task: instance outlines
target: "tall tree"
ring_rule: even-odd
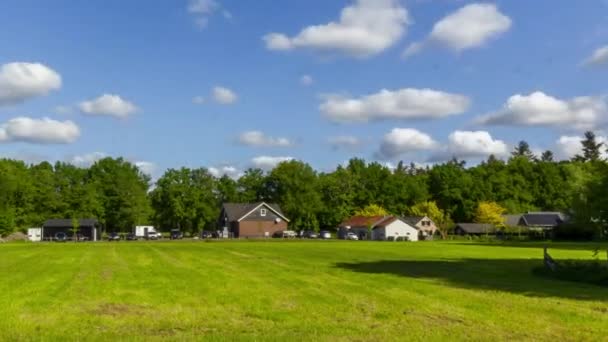
[[[597,161],[601,159],[601,149],[604,144],[605,143],[599,142],[598,143],[595,133],[591,131],[588,131],[584,133],[584,138],[581,142],[583,155],[576,155],[574,159],[579,161],[588,162],[593,162]]]
[[[541,161],[546,162],[553,162],[554,160],[554,154],[552,151],[548,150],[547,150],[543,152],[541,156]]]
[[[321,210],[322,206],[321,198],[318,187],[318,178],[316,172],[307,164],[300,161],[293,160],[291,161],[283,162],[273,169],[268,176],[266,184],[266,188],[269,194],[270,200],[279,203],[282,209],[290,220],[293,228],[299,230],[305,229],[310,230],[319,230],[319,223],[317,217]]]
[[[475,215],[475,222],[480,223],[487,224],[491,224],[497,227],[501,228],[505,226],[505,220],[503,216],[502,216],[505,212],[507,210],[495,202],[480,202],[476,210]]]
[[[531,161],[535,160],[537,159],[533,152],[531,150],[529,144],[525,141],[520,141],[518,144],[510,154],[514,157],[522,157],[526,158]]]

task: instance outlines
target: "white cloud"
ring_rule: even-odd
[[[434,141],[432,137],[427,134],[411,128],[395,128],[388,132],[384,137],[377,155],[381,158],[388,159],[392,159],[411,152],[435,149],[438,145],[436,141]]]
[[[301,85],[305,86],[309,86],[313,84],[314,80],[313,79],[310,75],[303,75],[302,77],[301,75],[300,81]]]
[[[326,24],[310,26],[303,29],[295,36],[291,38],[281,33],[271,33],[262,37],[268,49],[273,50],[289,50],[299,48],[304,48],[344,54],[357,57],[367,57],[378,54],[395,44],[405,33],[408,22],[408,11],[400,5],[399,0],[357,0],[352,4],[342,9],[340,19]]]
[[[205,102],[205,98],[202,96],[196,96],[192,99],[192,103],[197,104],[204,104]]]
[[[510,97],[502,110],[478,118],[477,122],[483,124],[506,125],[539,126],[554,126],[584,130],[593,130],[605,124],[608,120],[608,105],[605,97],[582,96],[566,100],[556,98],[541,92],[535,92],[528,95],[517,94]]]
[[[95,99],[81,102],[78,107],[83,113],[91,115],[110,116],[118,118],[125,118],[139,110],[134,104],[121,98],[120,96],[111,94],[104,94]]]
[[[495,139],[486,131],[455,131],[448,136],[448,145],[447,149],[438,155],[435,159],[448,159],[453,157],[462,158],[473,158],[486,157],[490,155],[494,155],[497,157],[507,156],[509,148],[505,142]]]
[[[0,125],[0,142],[23,142],[39,144],[65,144],[74,142],[80,135],[79,127],[73,121],[58,121],[47,118],[43,118],[39,119],[26,117],[16,117]]]
[[[293,157],[283,156],[279,156],[275,157],[271,156],[260,156],[252,158],[251,162],[254,168],[259,168],[266,171],[271,170],[276,167],[279,163],[295,159]]]
[[[556,156],[560,159],[570,159],[578,155],[583,155],[582,144],[584,137],[580,136],[561,136],[556,142],[557,151],[556,152]],[[599,143],[608,143],[608,138],[601,136],[596,136],[596,141]],[[602,148],[601,149],[601,153],[603,158],[608,158],[608,153],[605,148]]]
[[[341,148],[352,149],[358,147],[361,143],[361,142],[357,137],[351,136],[334,136],[336,137],[331,137],[328,139],[328,143],[332,146],[332,148],[336,150]]]
[[[155,163],[147,161],[135,161],[134,163],[141,172],[152,177],[154,177],[158,169],[157,165]]]
[[[241,134],[238,139],[241,144],[249,146],[264,147],[287,147],[292,145],[292,143],[289,139],[282,137],[271,137],[266,135],[260,131],[248,131]]]
[[[331,120],[337,122],[364,122],[388,119],[429,119],[440,118],[463,113],[468,109],[471,102],[469,98],[463,95],[455,94],[429,89],[404,88],[394,91],[384,89],[377,93],[357,98],[350,98],[338,95],[331,95],[325,98],[325,102],[320,105],[320,110]]]
[[[238,96],[230,89],[223,87],[219,86],[215,86],[213,90],[213,94],[214,100],[218,103],[226,105],[235,103],[238,99]]]
[[[80,155],[76,155],[70,158],[68,162],[73,165],[78,167],[87,168],[91,166],[96,162],[109,156],[105,153],[101,152],[91,152],[93,153],[88,153]]]
[[[209,17],[221,7],[217,1],[211,0],[189,0],[188,11],[194,18],[194,22],[199,29],[203,29],[208,25]]]
[[[591,56],[584,61],[585,66],[586,65],[593,66],[608,65],[608,45],[606,45],[595,50]]]
[[[243,174],[241,170],[234,166],[228,165],[223,165],[225,166],[213,167],[209,167],[208,170],[210,174],[217,178],[221,178],[223,176],[227,176],[234,179],[237,179]]]
[[[437,45],[445,47],[455,51],[461,51],[474,48],[481,46],[509,30],[512,24],[511,19],[499,11],[496,5],[484,3],[474,3],[465,6],[450,14],[438,21],[434,26],[426,41],[412,44],[404,51],[404,56],[409,56],[418,52],[428,45]]]
[[[34,97],[46,95],[52,91],[60,89],[62,82],[61,76],[57,72],[42,64],[36,63],[14,62],[0,66],[0,106],[20,103],[26,100]]]

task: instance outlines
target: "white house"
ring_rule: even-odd
[[[29,241],[38,242],[40,242],[42,239],[42,228],[28,228],[28,235],[27,233],[28,239]]]
[[[399,238],[406,238],[410,241],[418,241],[419,230],[398,217],[393,216],[389,216],[384,220],[378,223],[373,227],[372,234],[372,240],[393,240]]]

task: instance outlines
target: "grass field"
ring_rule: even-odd
[[[308,241],[278,242],[200,242],[148,242],[37,244],[0,244],[0,340],[223,340],[307,340],[336,341],[345,340],[376,341],[399,340],[475,340],[598,341],[608,339],[608,289],[584,284],[557,281],[532,275],[531,269],[542,262],[542,250],[539,245],[523,244],[509,246],[451,242],[392,243]],[[593,245],[571,244],[553,244],[550,251],[555,258],[590,258]]]

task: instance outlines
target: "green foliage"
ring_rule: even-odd
[[[490,224],[496,227],[503,228],[505,225],[503,214],[507,210],[495,202],[484,202],[479,203],[475,213],[475,222],[485,224]]]
[[[380,206],[375,204],[371,204],[355,211],[355,215],[360,216],[366,217],[385,216],[389,215],[388,211]]]

